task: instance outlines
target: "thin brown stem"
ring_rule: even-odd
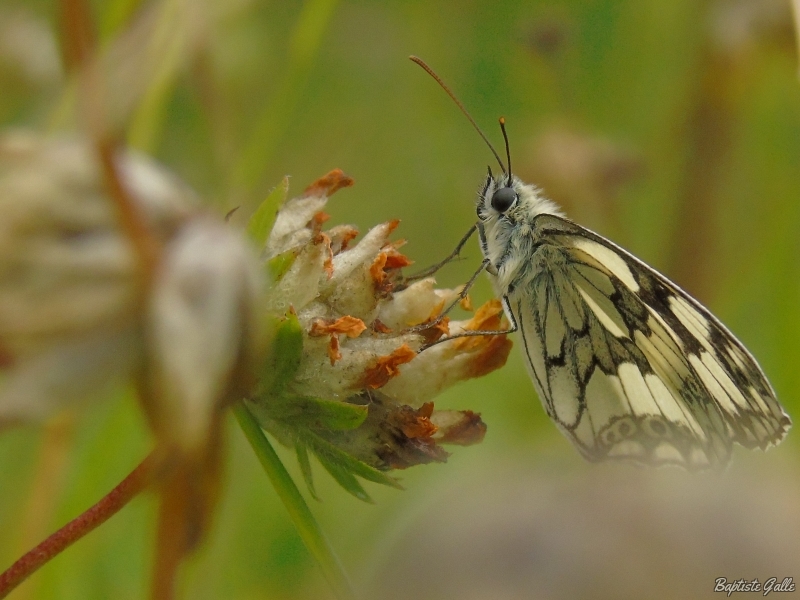
[[[141,289],[145,295],[155,269],[160,251],[158,242],[152,234],[130,195],[122,183],[116,159],[117,144],[107,139],[95,140],[95,142],[106,184],[112,201],[116,207],[123,230],[133,245],[140,262],[140,274],[143,284]]]
[[[159,462],[155,453],[151,454],[133,470],[129,475],[98,502],[79,516],[54,533],[19,559],[0,575],[0,599],[4,598],[21,583],[38,569],[71,545],[98,527],[119,511],[131,500],[147,487],[154,478]]]
[[[89,5],[81,0],[60,0],[60,7],[63,39],[62,44],[63,61],[67,72],[76,72],[87,63],[96,44],[92,18]]]

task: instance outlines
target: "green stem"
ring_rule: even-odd
[[[243,403],[239,402],[234,406],[233,411],[244,433],[265,470],[272,484],[285,506],[302,540],[318,563],[337,598],[341,600],[355,600],[355,594],[342,565],[291,477],[255,419]]]

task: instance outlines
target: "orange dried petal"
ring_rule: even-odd
[[[482,330],[498,328],[503,314],[503,310],[502,303],[497,299],[493,299],[488,301],[479,308],[464,329],[475,330]]]
[[[330,337],[330,340],[328,348],[328,354],[332,367],[339,360],[342,358],[340,350],[340,345],[339,340],[337,336],[332,334]]]
[[[386,252],[380,252],[376,257],[369,269],[370,275],[376,287],[380,285],[385,280],[386,274],[384,271],[384,266],[386,265],[387,257]]]
[[[379,357],[372,366],[367,368],[362,379],[361,386],[376,389],[381,387],[386,384],[389,380],[399,374],[399,366],[409,362],[418,354],[405,343],[389,355]]]
[[[474,309],[471,297],[467,295],[459,301],[459,305],[462,309],[467,311],[472,312]]]
[[[311,336],[318,336],[339,334],[343,334],[351,338],[358,337],[367,327],[361,319],[347,315],[333,321],[321,319],[315,319],[308,334]]]
[[[323,224],[329,220],[331,216],[323,211],[319,211],[314,214],[312,218],[307,225],[308,228],[317,233],[321,231]]]
[[[478,309],[473,316],[464,326],[464,331],[477,331],[481,330],[492,331],[502,331],[506,329],[503,317],[503,308],[501,303],[498,299],[494,299],[487,302]],[[494,335],[501,335],[505,338],[504,334],[496,334],[492,335],[465,337],[455,340],[452,347],[455,351],[468,351],[489,343],[493,339]]]
[[[418,410],[419,415],[429,418],[433,415],[434,407],[434,402],[427,402],[422,404],[422,405]]]
[[[304,190],[304,196],[320,196],[325,195],[327,198],[340,189],[345,187],[349,187],[354,184],[354,180],[348,176],[340,169],[334,169],[314,182]]]
[[[423,407],[416,410],[404,404],[387,416],[386,423],[390,425],[392,430],[397,432],[386,447],[381,450],[381,457],[391,469],[405,469],[412,466],[434,462],[446,462],[449,455],[437,442],[432,436],[423,434],[430,429],[426,427],[419,428],[414,424],[424,421],[430,423],[429,418],[422,415]],[[406,434],[406,430],[413,434],[422,433],[422,437],[411,437]]]
[[[438,427],[430,421],[430,417],[433,411],[433,403],[429,402],[422,405],[418,410],[413,413],[404,413],[402,419],[398,422],[404,435],[412,439],[429,438],[438,431]]]
[[[483,336],[472,338],[463,338],[482,341],[482,347],[475,354],[468,364],[466,378],[481,377],[505,365],[513,345],[512,341],[505,335],[497,335],[493,336]]]
[[[386,259],[384,269],[397,269],[409,266],[414,262],[393,248],[392,249],[386,251]]]
[[[445,317],[436,324],[429,327],[419,332],[427,345],[434,342],[445,336],[449,335],[450,331],[449,329],[450,317]]]
[[[395,270],[413,264],[413,261],[401,254],[391,247],[386,247],[377,255],[370,268],[370,274],[376,288],[377,289],[383,288],[389,274],[388,271]]]
[[[354,238],[358,236],[358,231],[356,228],[348,226],[340,226],[329,232],[331,236],[334,254],[337,254],[346,250],[347,250],[349,244]]]

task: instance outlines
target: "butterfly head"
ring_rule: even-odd
[[[532,218],[539,214],[545,213],[561,215],[561,212],[555,204],[542,196],[539,189],[532,185],[525,183],[515,176],[510,176],[504,173],[497,177],[493,176],[490,169],[478,200],[477,213],[480,220],[484,222],[515,224]]]
[[[485,222],[490,221],[511,226],[527,219],[531,219],[537,215],[545,212],[559,215],[560,211],[552,202],[542,197],[535,186],[525,184],[518,178],[512,175],[510,146],[505,125],[505,120],[502,116],[499,121],[505,144],[506,156],[506,162],[504,166],[491,145],[490,147],[497,158],[503,172],[499,177],[494,177],[489,166],[487,179],[480,198],[477,212],[480,219]]]

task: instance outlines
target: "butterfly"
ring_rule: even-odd
[[[512,325],[507,332],[519,332],[527,368],[547,414],[584,457],[592,461],[621,460],[649,465],[679,465],[691,470],[722,467],[729,462],[733,444],[764,450],[782,441],[792,423],[754,357],[712,313],[668,278],[606,238],[569,220],[540,190],[513,175],[504,120],[500,122],[506,145],[506,165],[454,95],[421,59],[412,58],[440,82],[488,144],[504,172],[495,177],[490,168],[477,200],[477,230],[485,269]]]

